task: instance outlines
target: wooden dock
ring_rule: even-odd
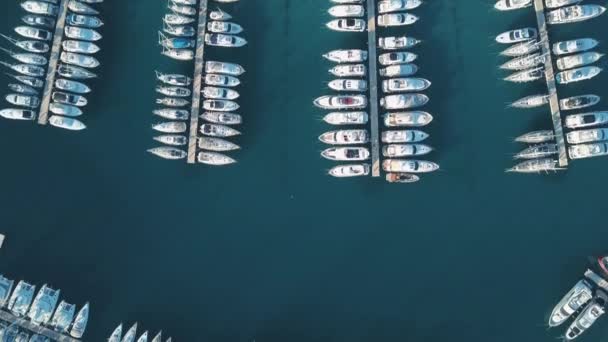
[[[534,4],[539,30],[542,53],[545,57],[545,75],[548,91],[551,116],[554,128],[554,132],[559,155],[559,167],[565,167],[568,165],[568,161],[566,145],[559,105],[559,98],[557,93],[557,89],[553,64],[553,58],[551,50],[545,14],[544,0],[534,0]]]
[[[29,332],[47,337],[53,341],[66,342],[80,342],[80,340],[71,337],[66,335],[61,334],[53,330],[34,324],[30,321],[23,318],[19,318],[4,310],[0,310],[0,320],[7,322],[9,325],[14,323],[19,326],[23,329],[30,331]]]
[[[369,100],[371,131],[371,147],[372,169],[372,177],[381,177],[380,162],[379,125],[379,105],[378,94],[377,47],[376,24],[376,1],[368,0],[367,4],[368,24],[367,22],[368,32],[368,56],[369,66],[368,70],[369,78]]]
[[[59,6],[59,13],[57,19],[57,21],[50,53],[47,73],[42,95],[40,108],[38,118],[38,123],[42,125],[46,125],[48,120],[49,108],[51,100],[51,96],[54,84],[61,50],[61,46],[64,34],[65,23],[68,9],[68,4],[69,0],[61,0]]]
[[[196,163],[199,123],[199,118],[201,106],[201,95],[204,67],[204,63],[205,37],[207,20],[208,4],[208,0],[201,0],[199,12],[197,40],[195,55],[195,64],[193,78],[192,97],[190,119],[190,128],[188,144],[188,151],[187,162],[190,164]]]

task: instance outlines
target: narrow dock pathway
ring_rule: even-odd
[[[376,2],[371,0],[367,0],[368,25],[368,47],[369,51],[368,55],[369,67],[368,71],[369,77],[369,89],[370,95],[369,100],[371,131],[371,146],[372,168],[372,177],[380,177],[380,156],[379,133],[379,107],[378,94],[377,47],[376,24],[376,12],[375,8]]]
[[[38,123],[42,125],[46,125],[48,121],[49,107],[51,100],[51,96],[54,84],[61,50],[61,46],[63,38],[69,0],[61,0],[59,6],[59,11],[51,49],[46,77],[42,95],[40,108],[38,118]]]
[[[541,45],[542,53],[545,57],[545,75],[548,91],[551,116],[553,123],[556,143],[558,148],[559,158],[559,167],[567,167],[568,161],[565,138],[563,130],[556,83],[553,65],[553,58],[551,50],[545,14],[544,0],[534,0],[535,11],[537,19]]]
[[[15,323],[24,329],[28,330],[33,333],[47,337],[53,341],[66,342],[81,342],[80,340],[67,336],[41,326],[35,325],[31,321],[21,318],[15,316],[6,311],[0,310],[0,320],[6,321],[10,324]]]
[[[201,0],[200,4],[198,24],[198,32],[195,56],[195,63],[193,79],[190,125],[187,162],[190,164],[196,163],[197,145],[199,125],[199,117],[201,106],[201,101],[202,79],[204,68],[204,63],[205,37],[207,20],[208,4],[208,0]]]

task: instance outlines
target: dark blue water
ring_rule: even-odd
[[[608,238],[604,224],[606,159],[578,161],[566,173],[544,176],[519,176],[502,173],[519,147],[510,140],[528,130],[552,127],[546,110],[526,112],[505,109],[506,102],[542,91],[544,85],[514,86],[500,81],[498,50],[492,37],[506,29],[535,25],[532,11],[502,15],[491,11],[491,1],[430,1],[415,13],[423,19],[405,32],[425,41],[418,49],[421,76],[432,80],[430,111],[436,118],[429,130],[441,171],[412,186],[392,186],[376,179],[335,180],[323,173],[333,165],[317,156],[323,146],[315,138],[328,127],[319,120],[323,113],[313,108],[311,100],[326,93],[328,63],[319,54],[335,48],[365,46],[366,37],[327,32],[327,0],[248,0],[226,7],[245,28],[249,46],[230,53],[210,50],[209,57],[241,63],[248,70],[239,89],[245,123],[236,167],[212,168],[158,160],[144,152],[153,145],[154,71],[188,72],[192,66],[180,65],[160,56],[156,35],[166,3],[147,0],[107,0],[102,7],[104,20],[100,76],[93,84],[94,95],[83,119],[90,129],[77,133],[23,123],[0,121],[0,143],[3,159],[0,175],[1,231],[7,235],[0,270],[6,276],[61,288],[64,300],[80,304],[90,300],[93,309],[85,341],[103,341],[118,323],[140,322],[142,329],[162,330],[177,341],[426,341],[553,341],[563,330],[545,331],[545,315],[584,272],[588,256],[607,251]],[[608,16],[589,23],[551,31],[564,40],[591,34],[601,40]],[[567,88],[564,94],[594,92],[607,98],[604,74],[595,80]],[[0,32],[11,32],[21,13],[16,2],[3,7]],[[604,319],[580,340],[605,341],[608,333]]]

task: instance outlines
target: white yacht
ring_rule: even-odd
[[[241,81],[237,78],[233,76],[224,75],[210,74],[206,74],[204,77],[204,83],[207,85],[219,86],[230,87],[235,87],[239,85]]]
[[[388,144],[399,143],[411,143],[420,142],[428,138],[429,136],[428,134],[422,131],[418,130],[389,130],[381,132],[381,141]]]
[[[232,16],[226,12],[225,12],[218,8],[217,10],[212,11],[209,13],[209,17],[213,20],[228,20],[232,19]]]
[[[242,123],[242,116],[238,114],[234,113],[218,112],[205,112],[199,116],[209,122],[218,124],[227,125],[237,125]]]
[[[14,28],[15,32],[23,37],[33,39],[45,41],[50,41],[54,35],[52,33],[46,30],[29,26],[18,26]]]
[[[414,156],[426,155],[434,150],[429,146],[424,144],[389,144],[382,147],[382,152],[384,157],[391,158],[407,157]]]
[[[401,11],[406,10],[410,10],[414,9],[418,7],[422,4],[422,0],[382,0],[378,2],[378,11],[380,14],[385,13]]]
[[[428,96],[422,94],[416,93],[414,94],[406,94],[388,95],[380,99],[380,105],[388,110],[399,109],[406,109],[419,107],[425,105],[429,100]]]
[[[535,39],[529,40],[518,43],[508,47],[499,54],[506,56],[515,57],[522,56],[533,53],[540,50],[540,43]]]
[[[27,315],[33,324],[42,325],[47,324],[50,320],[55,309],[59,298],[60,292],[59,290],[55,290],[51,288],[44,284],[37,294]]]
[[[49,119],[49,124],[55,127],[76,131],[83,130],[86,128],[85,124],[78,120],[74,118],[58,116],[59,115],[52,115]]]
[[[36,65],[24,64],[12,64],[5,62],[0,61],[0,65],[3,65],[23,75],[27,76],[36,77],[40,77],[44,76],[45,72],[45,68]]]
[[[384,27],[403,26],[407,25],[411,25],[415,23],[419,20],[418,16],[408,13],[385,13],[387,14],[382,14],[378,16],[377,21],[378,19],[378,25]]]
[[[162,342],[162,331],[160,331],[152,340],[151,342]]]
[[[224,125],[214,124],[203,124],[200,128],[200,132],[205,136],[216,137],[220,137],[220,138],[236,136],[241,134],[241,132],[233,128]]]
[[[534,108],[539,107],[545,105],[549,103],[549,96],[546,94],[537,94],[533,95],[527,96],[513,102],[510,106],[516,108]]]
[[[188,86],[191,84],[192,80],[191,78],[180,74],[164,74],[160,72],[156,71],[155,71],[157,79],[162,82],[169,85],[178,86],[184,86],[182,87]]]
[[[331,16],[336,17],[363,17],[365,13],[363,5],[336,5],[330,8],[329,8],[328,12]]]
[[[331,96],[322,96],[314,100],[314,105],[320,108],[332,110],[339,109],[350,109],[365,108],[367,105],[367,97],[364,95],[345,95]]]
[[[183,26],[173,26],[169,24],[165,23],[163,25],[163,32],[164,32],[177,37],[192,37],[196,35],[196,29],[192,26],[187,25]]]
[[[340,77],[362,77],[366,76],[366,68],[364,64],[341,64],[336,66],[328,71],[335,76]]]
[[[81,26],[89,28],[97,28],[102,27],[104,23],[97,17],[93,16],[81,15],[82,14],[69,13],[66,18],[66,24],[74,26]]]
[[[386,172],[394,172],[417,173],[427,173],[435,171],[439,169],[439,165],[433,162],[420,160],[411,160],[389,159],[385,159],[382,163],[383,170]]]
[[[39,94],[38,90],[30,86],[23,84],[10,84],[7,86],[11,89],[10,90],[20,94],[27,95],[31,95],[35,96]]]
[[[573,55],[562,57],[557,59],[556,64],[559,70],[565,70],[579,67],[595,63],[605,55],[597,52],[592,51],[590,52],[585,52]]]
[[[178,49],[168,48],[163,46],[161,53],[161,54],[166,56],[172,59],[182,61],[190,61],[194,59],[194,51],[190,49]]]
[[[164,98],[156,99],[156,103],[159,104],[171,107],[181,107],[185,106],[189,104],[189,101],[183,98],[174,98],[166,97],[168,98]]]
[[[409,112],[400,112],[386,113],[384,116],[384,122],[385,126],[390,127],[420,127],[428,125],[433,119],[432,115],[427,112],[421,111],[411,111]]]
[[[28,85],[35,88],[42,88],[44,84],[44,82],[40,79],[34,77],[19,75],[15,75],[8,73],[4,73],[8,76],[26,85]]]
[[[593,106],[600,102],[601,97],[596,95],[590,94],[585,94],[587,95],[582,95],[565,98],[559,101],[559,105],[561,110],[573,110],[585,108]]]
[[[28,52],[35,53],[47,53],[50,49],[49,44],[45,42],[36,40],[18,40],[8,36],[1,34],[0,33],[0,37],[4,38],[14,45]]]
[[[186,25],[194,23],[197,19],[190,17],[175,13],[170,13],[165,15],[163,18],[163,22],[169,25]]]
[[[238,36],[226,34],[216,33],[206,33],[205,36],[205,43],[210,46],[227,47],[241,47],[246,45],[247,41],[243,38]]]
[[[421,179],[418,175],[405,173],[387,173],[385,177],[386,181],[390,183],[413,183],[417,182]]]
[[[533,131],[522,135],[514,139],[517,142],[527,143],[529,144],[542,143],[555,140],[555,136],[553,130],[543,130],[539,131]]]
[[[87,302],[81,309],[77,314],[71,329],[70,331],[70,335],[75,338],[81,338],[84,334],[88,322],[89,314],[89,303]]]
[[[326,25],[329,29],[336,31],[345,32],[361,32],[365,31],[366,27],[366,21],[362,19],[356,18],[340,18],[329,21]]]
[[[226,74],[224,75],[238,76],[244,73],[245,71],[243,67],[237,64],[224,62],[208,61],[205,64],[205,72],[207,73]]]
[[[174,134],[168,134],[166,135],[162,135],[153,137],[153,140],[157,141],[166,145],[175,146],[183,146],[187,144],[188,143],[188,139],[186,136]]]
[[[5,277],[2,275],[0,275],[0,308],[4,308],[8,303],[14,283],[14,280],[9,279]]]
[[[160,85],[156,87],[156,92],[166,96],[175,97],[187,97],[191,96],[191,91],[189,88],[177,86],[164,86]]]
[[[571,324],[566,332],[565,337],[566,340],[572,340],[578,337],[592,325],[594,324],[597,319],[605,313],[605,308],[608,303],[608,296],[602,289],[597,289],[593,300],[587,304],[587,305]]]
[[[231,89],[218,87],[212,87],[208,86],[203,88],[202,92],[205,98],[212,99],[216,99],[233,100],[237,99],[240,95],[237,91]]]
[[[581,144],[570,146],[568,151],[570,159],[578,159],[594,157],[608,155],[608,143],[604,142],[599,142],[597,143]]]
[[[517,29],[504,32],[500,34],[496,37],[496,42],[503,44],[509,44],[521,42],[536,39],[538,36],[538,32],[536,28],[526,27],[528,28]]]
[[[240,107],[236,102],[228,100],[205,100],[202,105],[203,109],[207,110],[208,111],[216,111],[227,112],[234,111],[240,108]]]
[[[499,66],[500,69],[509,70],[523,70],[527,69],[532,68],[545,63],[545,56],[538,52],[523,56],[516,57],[506,62]]]
[[[532,0],[500,0],[495,3],[494,8],[500,11],[504,11],[513,10],[524,8],[532,6]]]
[[[545,4],[547,8],[552,9],[570,5],[573,5],[581,2],[583,0],[545,0]]]
[[[240,149],[239,146],[229,141],[220,138],[212,137],[198,137],[198,147],[204,150],[220,152],[231,151]]]
[[[99,13],[97,10],[90,6],[82,2],[81,2],[74,0],[69,0],[68,5],[68,9],[72,12],[80,14],[89,15],[98,15]]]
[[[330,131],[322,134],[319,138],[321,142],[332,145],[343,145],[364,144],[369,142],[369,134],[367,130],[361,129],[354,129],[352,130],[346,130]]]
[[[199,152],[197,155],[197,162],[209,165],[220,166],[232,164],[236,163],[236,160],[228,156],[215,152]]]
[[[80,27],[72,26],[65,26],[65,35],[67,38],[88,41],[99,41],[103,36],[96,31],[92,29]]]
[[[8,308],[15,316],[20,317],[24,317],[26,314],[32,302],[34,296],[35,290],[35,286],[28,283],[24,281],[19,281],[14,290],[9,300]]]
[[[97,76],[96,74],[83,68],[77,66],[64,64],[59,64],[57,71],[59,75],[66,78],[79,79],[85,79],[96,78]]]
[[[573,144],[588,143],[608,140],[608,128],[600,128],[596,129],[579,130],[573,131],[567,133],[566,136],[568,143]]]
[[[58,14],[59,9],[57,5],[48,2],[40,1],[28,0],[21,3],[21,7],[26,11],[30,13],[43,15],[54,16]]]
[[[208,31],[215,33],[234,34],[240,34],[243,30],[242,26],[235,23],[224,21],[211,21],[207,23],[207,27]]]
[[[403,51],[392,52],[384,53],[379,56],[379,63],[384,66],[388,66],[390,65],[410,63],[417,59],[418,56],[415,53]]]
[[[564,122],[565,126],[572,129],[578,128],[582,128],[594,126],[601,125],[608,123],[608,111],[598,111],[596,112],[592,112],[576,114],[566,115]]]
[[[187,126],[186,123],[182,122],[172,121],[168,121],[170,122],[164,122],[153,124],[152,129],[162,133],[183,133],[187,130]]]
[[[332,168],[328,171],[328,174],[334,177],[341,178],[353,177],[364,176],[368,175],[371,169],[369,164],[350,164],[346,165],[339,165]]]
[[[588,4],[586,5],[575,5],[561,8],[550,11],[546,14],[548,24],[563,24],[579,22],[591,19],[599,16],[603,14],[606,10],[606,8],[602,6],[593,4]]]
[[[555,78],[558,84],[567,84],[581,81],[590,79],[598,75],[602,70],[601,68],[594,66],[587,66],[578,68],[562,71],[556,74]]]
[[[59,78],[55,80],[55,85],[58,89],[75,93],[80,94],[85,94],[90,92],[91,90],[87,85],[81,82],[65,79]]]
[[[420,43],[421,41],[417,39],[412,37],[402,36],[397,37],[395,36],[391,36],[389,37],[383,37],[379,38],[378,43],[380,48],[387,50],[393,50],[413,47]]]
[[[510,75],[503,79],[510,82],[519,83],[530,82],[538,80],[545,76],[544,65],[539,67],[533,68],[517,72]]]
[[[333,62],[340,63],[354,63],[366,61],[368,56],[368,52],[364,50],[356,49],[348,49],[346,50],[334,50],[324,54],[323,53],[323,57]]]
[[[108,342],[121,342],[123,326],[122,323],[118,325],[112,333],[110,337],[108,338]]]
[[[545,158],[541,159],[537,159],[527,160],[518,164],[513,167],[506,170],[505,171],[509,173],[523,173],[525,174],[536,173],[565,170],[564,168],[559,167],[557,160],[550,158]]]
[[[70,304],[62,300],[59,304],[50,322],[50,326],[56,331],[63,333],[67,333],[70,326],[71,325],[75,315],[75,310],[76,308],[74,304]]]
[[[180,5],[170,0],[169,3],[168,7],[173,13],[189,16],[195,16],[197,13],[197,9],[191,6],[184,5]]]
[[[362,92],[367,90],[367,81],[363,80],[355,79],[337,79],[329,82],[328,87],[332,89],[337,91]]]
[[[134,325],[130,327],[128,331],[125,334],[122,340],[122,342],[135,342],[136,335],[137,329],[137,323],[134,324]],[[177,150],[183,153],[183,157],[176,159],[181,159],[185,157],[187,154],[181,150]],[[167,149],[171,149],[169,148],[164,148]],[[181,155],[181,153],[177,154]],[[177,149],[172,149],[175,150]]]
[[[363,161],[369,159],[370,153],[368,149],[364,147],[332,147],[328,148],[321,152],[321,156],[329,160],[338,161]]]
[[[171,108],[163,108],[161,109],[157,109],[153,110],[153,114],[157,115],[164,118],[172,120],[185,120],[189,119],[191,113],[187,110]]]
[[[137,340],[137,342],[147,342],[148,338],[148,331],[145,331]]]
[[[431,86],[431,82],[425,79],[421,78],[396,78],[392,79],[387,79],[382,82],[382,88],[385,93],[399,92],[422,91],[427,89]]]
[[[186,152],[180,149],[173,147],[159,147],[153,148],[148,150],[148,152],[157,156],[164,159],[173,160],[177,160],[186,158],[187,154]],[[129,330],[125,336],[122,341],[129,341],[133,342],[135,337],[133,331],[133,336],[130,338]]]
[[[88,101],[84,96],[62,92],[54,91],[52,94],[52,101],[73,106],[82,107],[87,105]]]
[[[592,49],[600,43],[598,41],[592,38],[582,38],[578,39],[558,42],[553,44],[552,49],[554,54],[559,55],[581,52],[586,51]]]
[[[31,64],[40,66],[44,66],[48,63],[48,59],[44,56],[34,53],[16,53],[8,49],[0,48],[0,50],[4,51],[10,56],[14,59],[22,63],[27,64]]]
[[[5,98],[7,102],[17,106],[21,106],[31,108],[35,108],[39,106],[40,102],[39,98],[34,96],[30,96],[15,94],[8,94]]]
[[[60,56],[61,61],[65,63],[74,65],[86,68],[95,68],[99,66],[100,62],[92,56],[85,55],[69,52],[62,52]]]
[[[62,42],[62,46],[65,51],[77,53],[94,54],[101,50],[97,45],[91,42],[85,41],[70,40],[66,40]]]
[[[514,157],[514,159],[529,159],[546,158],[558,154],[557,144],[553,143],[546,143],[544,144],[534,145],[529,147],[518,153]]]
[[[8,109],[4,109],[0,110],[0,116],[6,119],[17,120],[33,120],[36,118],[36,114],[34,111],[14,108],[10,108]],[[0,299],[1,297],[1,292],[0,294]]]
[[[367,123],[369,119],[368,113],[361,111],[354,111],[352,112],[332,112],[324,116],[323,119],[326,123],[333,125],[362,125]]]

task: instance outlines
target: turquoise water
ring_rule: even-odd
[[[326,93],[328,63],[319,56],[329,49],[365,46],[366,37],[327,32],[327,1],[248,0],[226,7],[245,28],[249,46],[234,52],[209,51],[209,57],[241,63],[247,70],[240,88],[244,135],[237,141],[245,148],[235,155],[240,164],[227,168],[211,168],[159,160],[144,152],[151,146],[154,100],[154,70],[185,73],[192,68],[160,57],[156,33],[161,24],[165,1],[106,1],[102,8],[106,24],[103,30],[101,66],[84,120],[90,129],[77,134],[24,123],[0,121],[0,139],[4,161],[0,174],[2,230],[6,235],[0,271],[8,276],[61,288],[63,299],[80,304],[91,300],[92,314],[85,340],[102,341],[118,323],[139,321],[143,329],[164,331],[178,341],[447,341],[551,341],[563,331],[545,331],[545,315],[585,269],[588,256],[605,252],[608,242],[603,221],[607,159],[578,161],[564,174],[541,176],[506,175],[502,169],[511,166],[510,156],[521,149],[510,140],[529,129],[550,128],[549,115],[541,110],[527,112],[504,109],[507,101],[542,91],[542,85],[514,86],[500,81],[498,47],[492,40],[498,32],[535,23],[531,12],[499,15],[491,10],[491,1],[430,1],[415,13],[423,19],[406,32],[425,41],[418,49],[420,74],[432,81],[430,110],[436,118],[429,130],[436,153],[430,157],[442,165],[441,171],[412,186],[393,186],[376,179],[335,180],[323,173],[333,165],[317,156],[323,146],[315,138],[328,127],[319,120],[323,113],[313,108],[311,100]],[[600,39],[608,20],[606,16],[589,23],[551,31],[564,40],[590,34]],[[593,81],[570,87],[565,93],[593,92],[606,97],[603,74]],[[0,32],[9,32],[18,22],[18,5],[5,5]],[[607,337],[604,319],[580,340],[601,341]]]

